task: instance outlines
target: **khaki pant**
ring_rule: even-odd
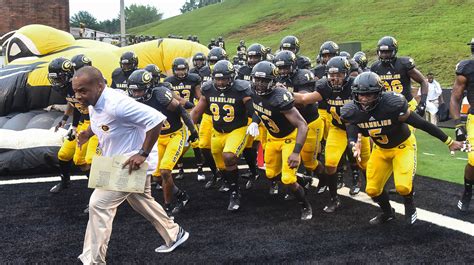
[[[150,177],[148,177],[145,186],[145,192],[141,194],[139,193],[133,193],[110,191],[97,189],[92,193],[89,204],[89,219],[85,235],[83,250],[82,254],[78,258],[85,264],[105,264],[105,259],[109,241],[112,230],[112,224],[118,207],[123,201],[127,200],[134,210],[138,212],[152,223],[152,224],[164,240],[167,245],[172,244],[176,239],[180,227],[171,219],[167,215],[161,205],[157,203],[151,195]]]
[[[427,111],[425,113],[425,119],[431,123],[435,125],[437,125],[438,119],[436,114],[433,114]],[[438,109],[439,107],[439,101],[437,100],[430,100],[430,102],[434,104]]]

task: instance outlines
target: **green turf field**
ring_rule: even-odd
[[[282,37],[293,34],[299,38],[301,45],[301,53],[314,60],[320,45],[326,40],[332,40],[340,43],[354,41],[362,41],[362,48],[369,56],[369,62],[374,60],[377,40],[386,35],[393,35],[399,40],[399,55],[412,56],[418,66],[425,74],[429,71],[433,71],[443,86],[451,86],[454,79],[454,68],[458,61],[469,56],[470,51],[466,43],[473,37],[472,24],[472,11],[474,0],[430,0],[426,1],[406,0],[388,0],[384,1],[362,0],[317,0],[227,0],[222,3],[205,7],[189,13],[128,30],[130,33],[154,35],[163,37],[172,34],[187,36],[188,34],[198,35],[203,44],[207,45],[210,39],[221,35],[225,37],[227,50],[231,55],[235,54],[236,46],[240,39],[244,39],[249,47],[250,43],[259,42],[276,50]]]
[[[454,157],[450,155],[449,151],[446,145],[439,141],[439,140],[420,130],[416,130],[416,135],[418,146],[418,161],[417,174],[434,178],[462,184],[463,180],[464,168],[467,162],[467,153],[457,152]],[[452,137],[454,137],[454,129],[443,129],[443,131]]]

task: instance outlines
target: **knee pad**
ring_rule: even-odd
[[[400,186],[396,186],[396,190],[400,195],[405,196],[410,194],[411,190],[410,188],[409,190],[409,188],[405,186],[399,185]]]

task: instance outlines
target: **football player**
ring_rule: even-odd
[[[159,163],[155,171],[152,176],[162,180],[160,184],[163,187],[164,207],[169,216],[176,214],[182,210],[189,200],[189,196],[183,191],[175,186],[171,173],[176,164],[183,152],[186,139],[191,142],[197,140],[198,134],[188,113],[182,105],[175,99],[171,90],[163,86],[153,87],[153,79],[151,73],[145,70],[136,70],[130,76],[128,80],[128,92],[129,96],[163,113],[167,118],[164,122],[157,142]],[[172,207],[172,199],[174,195],[177,200],[176,205]],[[188,130],[184,129],[181,118],[187,126]],[[191,136],[187,136],[189,130]]]
[[[200,98],[201,94],[201,77],[197,74],[189,73],[189,64],[185,58],[178,57],[174,59],[172,66],[173,75],[168,77],[163,81],[170,83],[175,93],[189,102],[192,103]],[[197,177],[198,181],[205,181],[205,176],[202,169],[203,165],[202,156],[201,152],[199,149],[199,141],[190,142],[193,149],[198,169],[197,173]],[[177,166],[178,166],[179,172],[175,179],[180,179],[184,178],[184,174],[183,163],[180,161]]]
[[[328,185],[331,199],[330,203],[324,208],[324,212],[333,213],[340,205],[340,201],[337,192],[337,180],[336,173],[339,162],[347,147],[346,128],[340,117],[341,113],[340,110],[344,104],[351,102],[351,86],[354,78],[349,75],[350,68],[350,64],[345,57],[337,56],[330,59],[327,64],[327,77],[323,78],[316,85],[316,91],[304,94],[298,93],[294,94],[296,104],[309,104],[324,100],[327,104],[327,110],[332,116],[332,122],[329,129],[325,152],[325,174],[322,174],[322,181]],[[367,163],[370,153],[370,142],[368,137],[362,137],[362,144],[361,161],[356,161],[359,168],[365,170]],[[352,196],[360,189],[360,184],[359,180],[354,179],[350,192]]]
[[[474,143],[474,110],[472,107],[474,103],[474,37],[468,45],[470,45],[473,58],[465,60],[463,60],[456,65],[456,78],[453,86],[450,103],[450,113],[455,121],[456,127],[456,139],[462,141],[467,139],[470,143]],[[458,202],[458,207],[460,211],[465,212],[468,210],[472,195],[472,187],[474,184],[474,152],[469,152],[468,157],[468,162],[464,171],[464,191],[461,198]],[[461,104],[465,91],[467,91],[467,99],[471,107],[467,120],[467,124],[461,123],[460,114]]]
[[[445,143],[451,151],[462,150],[463,142],[453,140],[440,129],[434,125],[428,122],[409,109],[408,104],[403,95],[393,92],[384,92],[384,83],[378,75],[372,72],[365,72],[358,76],[352,84],[353,101],[344,105],[341,111],[341,118],[346,124],[348,140],[352,148],[354,157],[360,160],[361,148],[361,135],[370,136],[375,145],[368,162],[366,171],[367,179],[366,193],[381,206],[382,213],[371,219],[369,224],[378,224],[387,222],[395,218],[394,211],[390,205],[388,193],[383,188],[393,171],[396,191],[404,197],[405,215],[405,222],[409,225],[414,224],[417,218],[417,214],[413,199],[413,180],[416,170],[416,139],[407,124],[427,132]]]
[[[301,156],[303,164],[306,169],[306,175],[311,177],[315,173],[320,176],[324,171],[324,165],[317,160],[317,156],[319,149],[319,144],[324,127],[322,119],[319,119],[318,108],[318,103],[312,103],[307,105],[296,105],[297,109],[304,118],[308,127],[308,131],[305,143],[301,152]],[[290,51],[285,50],[275,54],[274,62],[278,69],[279,76],[276,81],[284,85],[288,91],[293,92],[304,93],[313,92],[315,83],[314,75],[310,70],[297,68],[296,57],[294,53]],[[305,187],[306,182],[311,181],[311,178],[303,179],[299,178],[300,183]]]
[[[426,102],[428,90],[428,83],[426,79],[420,71],[416,67],[413,59],[409,57],[397,57],[398,47],[398,41],[393,37],[389,36],[385,36],[378,41],[377,50],[378,61],[371,65],[371,71],[378,74],[384,83],[385,90],[403,94],[408,102],[410,110],[415,111],[422,117],[424,117],[426,106]],[[421,98],[418,104],[411,94],[411,79],[419,83],[421,91]]]
[[[359,66],[359,72],[367,72],[371,70],[367,67],[368,61],[365,53],[361,51],[359,51],[355,53],[353,58]]]
[[[300,47],[299,41],[297,37],[293,36],[290,35],[283,38],[280,43],[280,50],[288,50],[294,53],[297,57],[297,67],[303,69],[304,69],[306,64],[305,59],[301,57],[303,56],[298,55]]]
[[[268,131],[265,156],[266,174],[267,178],[280,181],[291,190],[301,207],[301,220],[308,220],[312,218],[312,209],[310,204],[305,195],[305,191],[302,186],[298,184],[296,174],[297,169],[300,163],[300,154],[304,148],[308,128],[306,122],[299,112],[294,106],[294,100],[291,92],[284,88],[275,86],[278,73],[278,68],[273,64],[267,61],[263,61],[254,66],[252,73],[252,82],[256,92],[253,96],[253,105],[255,112],[264,124]]]
[[[192,60],[193,64],[193,68],[189,70],[189,73],[198,74],[204,82],[208,80],[210,80],[210,70],[207,66],[206,60],[207,60],[206,56],[203,52],[199,52],[194,55]],[[203,78],[208,77],[205,79]]]
[[[134,52],[130,51],[122,54],[120,58],[120,67],[114,70],[112,74],[112,81],[111,88],[117,88],[126,91],[127,87],[127,82],[128,78],[132,72],[136,70],[138,66],[138,58],[137,56]]]
[[[247,117],[253,113],[250,82],[242,80],[234,80],[235,76],[235,71],[232,63],[226,60],[221,60],[215,64],[212,74],[213,76],[213,81],[204,83],[202,90],[202,95],[198,103],[191,113],[192,120],[196,123],[207,108],[212,114],[212,135],[211,148],[212,154],[218,168],[222,173],[224,177],[230,185],[230,199],[228,207],[228,211],[237,211],[240,207],[240,203],[241,193],[238,184],[239,174],[237,165],[238,159],[244,148],[247,140],[247,133],[246,135],[248,121]]]
[[[73,115],[73,120],[63,143],[58,153],[59,167],[61,178],[61,182],[57,184],[50,189],[50,193],[59,193],[70,186],[70,174],[72,163],[76,165],[87,174],[90,169],[90,165],[95,154],[98,143],[97,137],[91,137],[89,141],[80,148],[77,146],[76,135],[81,131],[87,129],[90,123],[88,111],[88,108],[82,105],[75,97],[72,87],[71,80],[74,73],[74,67],[71,61],[63,57],[59,57],[51,61],[48,67],[48,77],[53,89],[66,99],[67,103],[67,108],[61,121],[56,126],[56,131],[65,125],[70,115]],[[83,61],[90,62],[89,58],[83,56]]]

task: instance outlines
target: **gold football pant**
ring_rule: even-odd
[[[304,167],[313,171],[317,168],[319,161],[318,163],[317,157],[318,151],[320,147],[320,140],[322,136],[324,129],[324,123],[322,119],[319,118],[314,121],[308,124],[308,130],[307,137],[301,152],[301,157]]]
[[[467,139],[472,145],[474,142],[474,115],[470,114],[468,114],[466,125],[467,135]],[[468,153],[468,161],[469,165],[474,166],[474,151],[472,151]]]
[[[348,143],[346,131],[339,128],[332,124],[331,123],[326,144],[325,155],[325,167],[331,167],[336,168],[338,165],[340,160],[346,149]],[[368,137],[362,137],[361,155],[361,161],[357,163],[361,169],[365,169],[370,155],[370,141]]]
[[[97,136],[93,135],[80,149],[77,145],[76,138],[72,141],[65,139],[58,153],[58,159],[62,161],[68,161],[73,160],[74,164],[80,166],[78,165],[91,164],[92,162],[92,158],[97,154],[98,140]],[[86,120],[83,122],[79,123],[76,134],[84,130],[87,130],[90,124],[90,120]]]
[[[293,151],[296,141],[297,129],[296,129],[287,136],[282,138],[277,138],[268,133],[267,136],[267,142],[265,151],[264,155],[265,165],[266,169],[265,169],[267,178],[271,179],[281,174],[281,180],[283,184],[294,184],[297,180],[296,173],[298,168],[290,168],[288,164],[288,158]]]
[[[222,133],[217,131],[213,129],[212,134],[211,147],[211,151],[217,167],[220,170],[225,170],[225,165],[223,157],[223,153],[234,153],[237,157],[241,154],[245,147],[247,140],[248,135],[246,134],[247,126],[243,126],[232,131],[228,133]]]
[[[158,151],[158,165],[153,175],[155,177],[160,177],[160,170],[173,170],[173,169],[181,156],[183,152],[186,139],[187,139],[187,129],[183,127],[182,128],[172,133],[167,134],[159,136],[157,143]]]
[[[321,119],[322,120],[323,132],[320,136],[319,142],[321,142],[323,139],[326,140],[328,136],[330,126],[332,122],[332,118],[331,114],[326,111],[328,110],[322,109],[318,109],[319,119]]]
[[[388,179],[393,172],[396,191],[401,195],[408,195],[412,190],[412,184],[416,169],[417,150],[415,137],[412,132],[409,138],[399,145],[393,148],[386,149],[375,145],[369,159],[366,172],[367,180],[366,193],[371,197],[375,197],[381,194]]]
[[[212,118],[212,116],[208,114],[204,113],[202,116],[201,122],[199,126],[199,148],[204,149],[211,149],[211,139],[213,127]]]

